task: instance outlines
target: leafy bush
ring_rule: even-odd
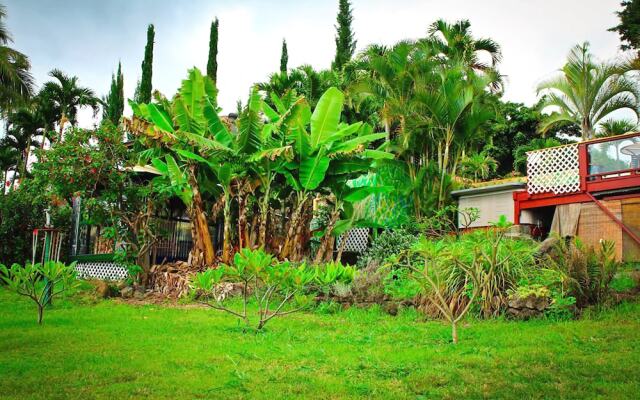
[[[9,265],[16,263],[23,264],[32,258],[32,233],[34,229],[44,227],[45,221],[45,210],[48,205],[39,188],[32,186],[28,180],[21,187],[4,195],[0,195],[0,262]],[[63,229],[68,229],[71,218],[70,217],[71,209],[67,206],[50,207],[53,226]],[[67,248],[66,239],[63,248]]]
[[[383,264],[388,258],[410,250],[413,245],[417,242],[418,236],[415,230],[408,228],[401,228],[393,230],[385,230],[373,240],[371,246],[362,254],[358,260],[357,265],[359,269],[363,269],[369,266],[377,267]]]
[[[577,237],[567,240],[558,240],[551,255],[551,261],[557,270],[564,274],[565,278],[563,284],[566,291],[576,299],[576,305],[581,308],[590,305],[600,304],[607,300],[610,293],[610,285],[620,265],[615,256],[615,241],[601,240],[599,248],[595,249],[584,245]]]
[[[5,282],[8,288],[18,294],[29,298],[36,303],[38,311],[38,324],[42,324],[45,306],[50,303],[53,298],[61,294],[77,284],[76,275],[75,262],[68,266],[60,262],[49,261],[42,264],[40,263],[33,264],[27,263],[24,267],[18,264],[14,264],[9,269],[0,263],[0,276]]]
[[[355,275],[355,269],[337,262],[314,267],[310,267],[304,263],[294,266],[287,261],[281,262],[261,249],[253,250],[246,248],[235,254],[233,265],[222,265],[215,269],[210,269],[195,275],[192,285],[193,290],[203,299],[203,303],[215,309],[227,312],[241,319],[247,326],[252,325],[246,308],[252,294],[255,298],[258,308],[257,330],[262,329],[268,321],[279,316],[284,316],[308,308],[314,297],[312,290],[326,290],[336,282],[351,282]],[[224,282],[240,283],[242,291],[242,310],[233,310],[224,305],[227,296],[220,292]],[[291,303],[296,305],[292,308],[285,307]]]

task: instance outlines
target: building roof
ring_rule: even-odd
[[[526,184],[525,182],[510,182],[506,183],[501,183],[499,184],[474,188],[458,190],[454,191],[451,193],[454,198],[457,198],[465,196],[482,194],[498,192],[508,191],[512,191],[521,190],[525,188]]]

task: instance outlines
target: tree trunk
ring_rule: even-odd
[[[224,200],[223,216],[224,220],[223,241],[223,248],[222,259],[224,263],[229,263],[231,256],[231,203],[231,195],[226,190],[224,194],[225,202]]]
[[[259,239],[259,245],[265,249],[266,249],[266,236],[269,213],[270,182],[263,186],[265,191],[262,200],[260,204],[260,216]]]
[[[340,212],[339,205],[337,204],[332,213],[330,220],[325,229],[325,233],[320,244],[318,251],[314,260],[314,263],[319,263],[327,259],[327,254],[329,250],[333,251],[333,231],[336,224],[340,216]]]
[[[196,268],[201,268],[204,266],[211,266],[215,260],[215,252],[211,238],[208,225],[204,211],[204,207],[195,173],[195,165],[190,165],[189,182],[192,189],[193,195],[192,203],[190,209],[190,216],[192,228],[193,244],[190,256],[192,266]]]
[[[292,245],[292,250],[290,256],[292,261],[299,261],[303,259],[305,246],[307,242],[308,237],[309,223],[312,216],[311,210],[312,204],[308,202],[305,202],[299,215],[293,242]]]
[[[44,305],[38,304],[38,324],[41,325],[43,321],[43,319]]]
[[[293,249],[293,243],[296,237],[297,229],[299,222],[304,206],[308,199],[308,195],[303,195],[296,206],[291,216],[284,245],[280,253],[280,258],[283,259],[290,257]]]
[[[247,212],[246,207],[247,193],[245,189],[245,182],[239,180],[237,191],[238,213],[238,239],[239,249],[249,247],[249,237],[247,227]]]
[[[457,324],[454,320],[451,325],[452,333],[452,340],[453,344],[457,344],[458,343],[458,339]]]

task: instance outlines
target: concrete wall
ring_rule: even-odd
[[[501,215],[505,215],[510,222],[513,222],[514,214],[514,209],[513,190],[505,190],[496,192],[463,196],[458,199],[459,209],[471,208],[475,208],[479,209],[480,214],[478,219],[472,223],[469,227],[484,227],[489,226],[491,222],[497,221]],[[462,218],[459,218],[459,227],[464,227],[462,223]]]

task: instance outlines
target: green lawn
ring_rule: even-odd
[[[43,327],[35,323],[36,314],[32,304],[0,288],[0,398],[268,398],[461,398],[637,398],[640,388],[640,304],[626,304],[583,320],[557,323],[546,321],[517,322],[497,321],[474,321],[460,330],[460,345],[449,345],[449,327],[437,322],[419,322],[411,309],[394,318],[373,310],[350,310],[331,315],[306,313],[272,321],[263,334],[243,333],[233,317],[209,309],[156,306],[133,306],[107,300],[94,305],[61,302],[46,314]]]

